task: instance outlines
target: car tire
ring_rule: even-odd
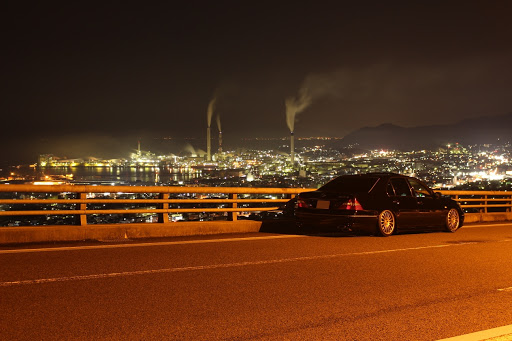
[[[377,226],[377,235],[385,237],[390,236],[395,232],[396,228],[396,221],[395,216],[392,211],[388,210],[384,210],[378,215]]]
[[[458,210],[454,208],[451,208],[448,212],[446,217],[445,224],[445,231],[450,232],[454,232],[458,230],[460,226],[460,214]]]

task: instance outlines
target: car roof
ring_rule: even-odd
[[[411,179],[411,177],[409,176],[396,173],[388,172],[375,172],[373,173],[356,174],[350,175],[342,175],[342,177],[350,177],[371,178],[379,178],[379,180],[377,184],[376,182],[376,187],[378,188],[386,184],[390,178],[396,178]]]
[[[348,176],[367,177],[378,177],[383,178],[396,177],[400,177],[409,178],[409,176],[404,175],[396,173],[388,172],[377,172],[373,173],[356,174],[350,175],[341,175],[344,176]]]

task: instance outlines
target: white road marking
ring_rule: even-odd
[[[24,285],[49,283],[71,281],[97,279],[110,278],[126,276],[150,274],[163,273],[204,270],[250,266],[258,265],[283,263],[313,260],[335,258],[351,256],[370,255],[406,251],[451,247],[470,244],[474,244],[474,242],[468,242],[468,243],[435,245],[429,246],[406,248],[371,251],[360,252],[341,254],[337,254],[310,256],[257,261],[242,262],[236,263],[218,264],[184,267],[133,271],[85,275],[64,277],[48,278],[25,280],[6,282],[0,282],[0,287],[6,287]]]
[[[480,341],[485,340],[490,341],[494,340],[499,341],[512,340],[512,325],[505,326],[481,331],[473,333],[458,336],[444,339],[437,341]]]
[[[504,292],[508,291],[512,291],[512,287],[510,287],[506,288],[496,289],[499,291],[503,291]]]
[[[512,225],[512,223],[508,222],[510,223],[504,223],[490,224],[486,224],[468,225],[463,225],[462,229],[474,228],[479,227],[485,227],[502,226],[508,226]]]

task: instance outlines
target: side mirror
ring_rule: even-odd
[[[435,192],[434,194],[436,199],[440,199],[442,196],[443,195],[439,192]]]

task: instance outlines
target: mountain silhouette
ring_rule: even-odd
[[[468,145],[477,144],[502,144],[508,142],[512,142],[512,112],[504,115],[466,119],[455,124],[422,126],[409,128],[402,127],[388,123],[373,127],[365,127],[357,130],[345,136],[340,142],[340,147],[356,146],[360,148],[371,149],[385,148],[389,149],[408,150],[423,148],[433,148],[450,143],[459,143]]]

